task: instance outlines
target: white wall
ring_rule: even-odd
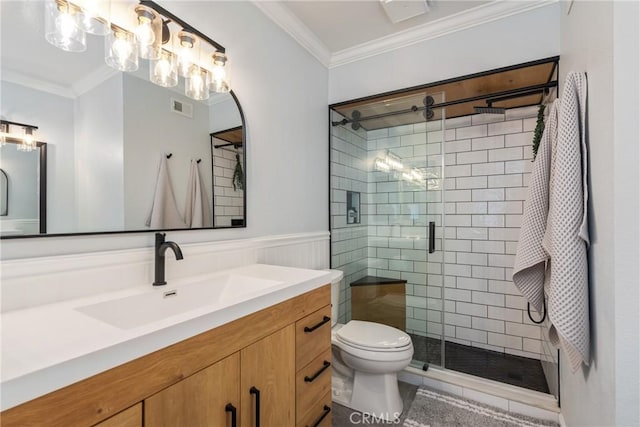
[[[575,1],[569,15],[564,4],[561,15],[562,39],[561,82],[569,71],[586,71],[588,78],[588,123],[590,188],[589,214],[591,245],[589,252],[590,274],[590,302],[592,365],[572,374],[564,354],[561,363],[561,385],[562,413],[568,426],[639,425],[640,378],[638,372],[639,311],[638,290],[638,217],[638,88],[638,4],[633,2],[611,2]],[[598,28],[598,31],[585,31],[585,28]]]
[[[47,143],[47,186],[49,190],[47,194],[47,232],[70,229],[75,222],[74,199],[74,133],[73,100],[12,83],[1,81],[1,88],[2,97],[1,114],[2,118],[6,120],[38,126],[36,139]],[[65,200],[65,203],[56,203],[56,200]]]
[[[209,130],[212,132],[225,130],[243,125],[242,124],[242,120],[236,103],[230,94],[226,94],[222,95],[216,95],[216,98],[212,98],[214,102],[209,102]]]
[[[119,73],[75,99],[75,140],[77,225],[65,231],[78,230],[123,230],[124,224],[123,121],[123,74]]]
[[[329,104],[393,90],[434,82],[441,80],[557,55],[559,51],[559,3],[465,30],[331,69],[329,75]]]
[[[0,147],[0,168],[4,170],[7,176],[8,184],[8,215],[0,217],[0,221],[12,219],[38,219],[39,215],[39,150],[28,152],[22,152],[17,150],[18,145],[10,143]]]
[[[328,197],[327,193],[328,169],[327,91],[328,71],[313,57],[249,2],[217,2],[161,1],[163,6],[226,47],[229,55],[233,78],[232,84],[244,111],[247,127],[247,167],[248,229],[188,231],[171,233],[169,237],[181,243],[243,238],[280,234],[328,230]],[[36,255],[74,253],[90,251],[153,246],[153,235],[149,233],[137,234],[13,240],[2,242],[2,259],[38,256]]]

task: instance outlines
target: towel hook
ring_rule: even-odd
[[[171,153],[170,153],[166,155],[166,158],[169,159],[171,158],[173,154]]]
[[[201,163],[202,159],[197,159],[197,162],[198,164]]]

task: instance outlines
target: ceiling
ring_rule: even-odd
[[[424,41],[456,32],[556,3],[558,0],[352,0],[277,0],[273,1],[253,0],[254,5],[277,24],[327,67],[332,68]],[[382,2],[396,4],[422,2],[427,1],[429,8],[428,12],[394,24],[385,12]]]
[[[489,3],[489,0],[477,1],[430,1],[428,13],[394,24],[386,14],[380,0],[346,1],[312,1],[286,1],[282,2],[306,27],[314,33],[331,52],[337,52],[373,40],[392,35],[396,33],[440,19]]]

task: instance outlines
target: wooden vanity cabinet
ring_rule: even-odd
[[[232,407],[236,413],[236,427],[253,427],[259,425],[263,427],[292,427],[296,426],[321,427],[330,426],[331,384],[330,351],[330,286],[326,285],[182,341],[2,412],[0,416],[2,427],[46,426],[153,427],[163,426],[216,427],[233,427]],[[313,381],[305,381],[305,377],[314,377]]]

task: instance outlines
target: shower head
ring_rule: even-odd
[[[474,110],[476,114],[480,114],[484,113],[489,114],[504,114],[505,112],[505,108],[499,107],[493,107],[491,102],[487,100],[487,106],[474,106]]]

